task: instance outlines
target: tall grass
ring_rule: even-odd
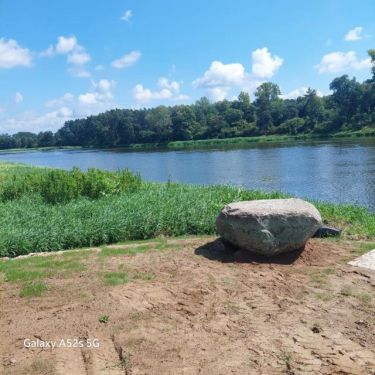
[[[97,199],[90,199],[83,196],[66,203],[55,205],[46,203],[41,195],[37,194],[24,196],[19,199],[0,203],[0,256],[14,256],[31,252],[57,250],[107,244],[127,240],[137,240],[153,238],[161,235],[168,236],[215,234],[215,219],[221,208],[226,204],[233,201],[278,198],[285,196],[280,193],[266,193],[223,186],[196,186],[180,184],[143,184],[138,189],[113,195],[104,196]],[[326,222],[333,225],[338,225],[344,229],[344,235],[362,238],[375,238],[375,215],[362,208],[351,206],[342,206],[318,202],[316,204]]]
[[[44,202],[53,204],[62,203],[66,203],[83,196],[93,199],[97,199],[104,196],[117,194],[137,190],[141,185],[141,179],[139,175],[132,174],[129,170],[125,170],[117,172],[112,172],[95,169],[90,169],[86,172],[82,172],[79,168],[74,168],[70,171],[56,169],[38,168],[29,168],[25,167],[18,169],[8,169],[8,173],[2,173],[0,183],[0,200],[5,201],[19,199],[25,196],[37,194],[41,196]]]

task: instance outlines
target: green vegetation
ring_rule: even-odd
[[[28,257],[10,261],[0,261],[0,271],[4,276],[5,281],[10,282],[24,282],[38,280],[47,277],[51,277],[57,275],[63,277],[73,271],[80,271],[84,269],[84,265],[76,260],[75,257],[71,258],[71,257],[60,256],[56,255],[57,256],[35,257]]]
[[[352,287],[350,285],[346,285],[341,289],[340,294],[346,297],[353,296],[354,294]]]
[[[375,249],[375,243],[373,242],[369,242],[367,243],[363,243],[361,244],[356,252],[359,256],[364,254],[370,251]]]
[[[40,297],[48,288],[45,282],[41,281],[32,281],[27,284],[21,289],[20,293],[20,297]]]
[[[370,304],[372,300],[372,296],[368,293],[361,293],[363,294],[358,294],[357,297],[359,300],[365,304]]]
[[[323,285],[327,284],[329,276],[335,273],[335,271],[333,268],[329,267],[326,268],[318,270],[313,270],[310,275],[312,281],[319,286],[323,286]]]
[[[109,285],[113,285],[111,286],[126,284],[128,281],[128,276],[127,272],[109,272],[104,275],[105,282]]]
[[[150,109],[114,109],[98,115],[66,122],[55,134],[50,131],[37,133],[21,132],[11,135],[6,134],[0,135],[0,149],[76,146],[91,147],[126,147],[130,145],[134,148],[144,147],[144,144],[157,146],[166,145],[170,148],[187,147],[195,145],[180,143],[184,141],[209,140],[214,143],[219,139],[227,139],[239,137],[256,137],[268,135],[280,136],[326,136],[332,134],[339,136],[375,136],[375,48],[368,51],[372,64],[372,77],[362,83],[345,75],[335,78],[330,85],[331,94],[323,97],[318,96],[317,92],[310,88],[305,95],[294,99],[282,99],[280,89],[276,84],[269,82],[262,83],[255,92],[255,99],[252,103],[248,94],[244,92],[240,93],[237,100],[228,100],[212,103],[205,97],[190,105],[178,105],[171,107],[161,106]],[[200,147],[208,144],[204,142],[199,142]]]
[[[104,323],[105,324],[109,322],[109,316],[107,315],[103,315],[99,317],[99,321],[100,323]]]
[[[117,183],[124,176],[123,172],[113,173],[96,171],[85,173],[75,170],[68,172],[30,167],[0,163],[0,191],[9,186],[9,181],[19,181],[20,193],[0,202],[0,256],[8,256],[12,257],[32,252],[51,251],[96,246],[130,240],[143,240],[165,236],[210,235],[215,234],[215,219],[222,207],[232,201],[278,198],[286,196],[279,192],[267,193],[226,186],[197,186],[171,183],[163,184],[146,183],[127,172],[125,182],[120,191],[113,189],[112,179]],[[325,222],[343,228],[343,236],[361,239],[375,239],[375,215],[364,208],[320,202],[314,202],[322,214]],[[5,272],[11,278],[24,277],[27,281],[27,275],[42,274],[79,267],[79,259],[69,255],[65,258],[56,258],[50,263],[42,258],[40,265],[28,269],[25,275],[17,275],[17,269]],[[103,249],[103,255],[130,254],[147,250],[151,246],[146,243],[136,248],[123,249],[107,248]],[[91,196],[79,187],[76,191],[76,175],[79,179],[92,178],[93,186],[101,186]],[[55,188],[50,182],[57,176],[57,180],[60,188]],[[168,245],[161,240],[157,246],[160,251]],[[99,182],[102,177],[109,182],[110,189],[106,190],[108,184]],[[70,185],[65,196],[65,180]],[[96,185],[95,177],[99,175],[99,181]],[[103,188],[106,194],[97,193]],[[31,182],[28,187],[23,181]],[[44,195],[43,191],[48,191],[48,195]],[[0,270],[4,266],[0,262]]]
[[[90,169],[86,172],[82,172],[77,168],[67,171],[55,169],[16,167],[14,173],[9,173],[0,175],[0,197],[3,202],[5,201],[19,199],[25,196],[35,195],[40,195],[44,202],[53,204],[60,203],[65,203],[83,196],[94,199],[104,196],[112,195],[137,190],[141,185],[141,181],[140,176],[132,174],[128,169],[120,172],[111,172],[94,169]]]
[[[155,276],[153,273],[140,272],[136,272],[132,275],[132,279],[135,280],[151,281],[152,280],[156,277]]]
[[[345,297],[354,297],[356,298],[364,304],[368,305],[371,304],[372,298],[371,294],[365,292],[363,293],[357,293],[350,285],[346,285],[341,289],[340,294]]]

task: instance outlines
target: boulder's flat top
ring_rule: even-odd
[[[348,264],[354,266],[369,269],[375,271],[375,249],[349,262]]]
[[[315,207],[310,203],[300,199],[296,198],[292,198],[288,199],[277,199],[261,200],[245,201],[230,203],[225,207],[227,212],[247,212],[250,214],[258,215],[271,214],[291,214],[299,212],[304,213],[312,209],[317,211]]]

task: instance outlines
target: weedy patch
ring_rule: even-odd
[[[8,282],[17,282],[38,280],[47,277],[62,277],[66,276],[72,272],[81,271],[86,268],[83,264],[74,259],[64,259],[59,256],[46,255],[48,256],[35,256],[18,259],[12,259],[0,262],[0,273],[4,274],[4,280]]]
[[[107,324],[109,321],[109,316],[107,315],[103,315],[99,317],[99,322],[102,323]]]
[[[143,253],[148,251],[155,250],[160,251],[168,249],[175,249],[176,245],[172,244],[168,244],[166,240],[157,239],[159,240],[157,241],[131,242],[131,243],[124,245],[119,244],[114,246],[106,246],[101,248],[100,256],[111,256],[130,255],[134,255],[139,253]]]
[[[372,250],[375,249],[375,243],[373,242],[364,242],[360,243],[355,246],[353,246],[353,248],[351,252],[353,255],[354,256],[358,257],[363,255]],[[352,259],[352,257],[349,258]]]
[[[349,297],[354,297],[364,304],[367,305],[371,304],[372,298],[372,297],[369,293],[363,292],[362,293],[358,293],[354,290],[352,286],[348,285],[346,285],[341,289],[340,293],[342,296]]]
[[[136,246],[135,244],[135,246],[123,248],[119,247],[103,247],[101,252],[100,253],[101,256],[110,256],[129,255],[134,255],[138,253],[142,253],[147,251],[153,249],[152,245],[142,245]]]
[[[333,295],[328,293],[315,293],[316,298],[317,298],[324,302],[328,302],[332,300],[333,299]]]
[[[231,301],[227,301],[224,305],[225,309],[230,313],[233,314],[237,314],[241,313],[242,309],[240,305],[236,303]]]
[[[154,273],[138,272],[140,271],[136,272],[131,276],[133,280],[140,280],[149,281],[154,279],[155,278],[155,274]]]
[[[104,275],[105,284],[112,285],[112,286],[125,284],[129,281],[127,272],[109,272]]]
[[[341,289],[340,293],[342,296],[349,297],[354,295],[352,287],[350,285],[346,285]]]
[[[335,271],[333,268],[329,267],[326,268],[318,270],[314,270],[310,273],[310,277],[313,283],[317,285],[322,287],[328,283],[329,276],[335,273]]]
[[[132,312],[129,316],[131,320],[138,321],[142,319],[142,314],[140,312],[136,311],[134,312]]]
[[[48,288],[47,284],[43,281],[33,281],[23,286],[23,287],[20,292],[20,297],[38,297],[42,296],[43,293],[48,290]]]
[[[372,296],[368,293],[362,293],[355,296],[363,303],[366,304],[370,304],[372,300]]]

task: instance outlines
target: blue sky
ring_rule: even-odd
[[[324,94],[329,92],[329,84],[333,78],[342,74],[355,75],[360,81],[369,77],[369,62],[366,51],[375,47],[375,1],[371,0],[260,1],[232,0],[199,1],[195,0],[109,0],[103,1],[73,0],[56,1],[38,0],[0,0],[0,133],[22,131],[56,130],[67,120],[100,112],[112,108],[135,108],[193,102],[204,95],[213,100],[231,99],[242,90],[252,93],[261,82],[270,81],[278,83],[285,98],[301,95],[309,85]]]

